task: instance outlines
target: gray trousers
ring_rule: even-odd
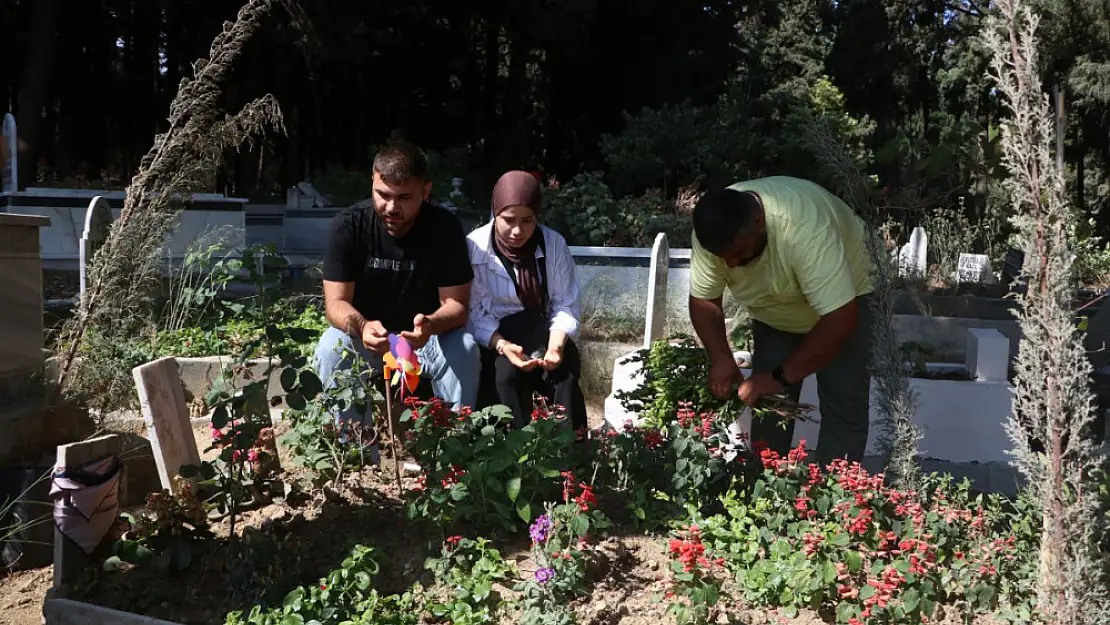
[[[865,450],[869,428],[869,404],[870,370],[873,314],[869,295],[857,297],[859,320],[857,329],[843,344],[839,352],[828,365],[816,373],[820,408],[820,431],[817,443],[817,461],[824,466],[833,459],[846,458],[850,461],[861,461]],[[806,335],[782,332],[754,319],[752,323],[753,345],[753,373],[768,373],[781,364],[800,346]],[[771,449],[783,454],[789,450],[794,434],[794,422],[790,421],[784,430],[778,420],[756,420],[752,424],[751,441],[763,441]],[[786,394],[797,402],[802,387],[800,382],[786,389]]]

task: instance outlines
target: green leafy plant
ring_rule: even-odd
[[[1036,554],[1036,520],[1020,509],[1006,512],[999,497],[970,497],[969,484],[953,485],[951,479],[928,478],[921,493],[886,487],[882,475],[870,475],[856,463],[834,461],[826,474],[815,464],[807,464],[804,443],[784,457],[764,448],[761,453],[765,471],[745,502],[730,494],[723,498],[727,513],[707,519],[701,526],[707,549],[724,555],[744,600],[785,608],[789,616],[802,607],[834,612],[838,623],[922,623],[933,618],[939,602],[961,607],[972,613],[993,612],[1013,614],[1017,622],[1027,622],[1033,617],[1034,594],[1030,585],[1031,557]]]
[[[611,526],[607,516],[596,508],[596,497],[591,485],[577,481],[572,472],[563,472],[563,504],[547,504],[545,513],[537,518],[530,528],[531,550],[536,569],[531,577],[523,579],[515,589],[522,594],[522,611],[521,623],[525,625],[561,625],[575,623],[574,616],[567,605],[572,598],[586,594],[585,580],[587,567],[594,556],[591,542],[598,532]]]
[[[159,569],[180,571],[189,567],[193,560],[196,541],[211,540],[214,536],[209,527],[208,516],[196,495],[192,484],[179,476],[175,476],[175,495],[166,490],[148,495],[145,508],[137,517],[127,514],[121,515],[127,520],[129,527],[112,547],[113,555],[104,562],[103,567],[106,571],[117,571],[126,563],[136,566],[153,566]]]
[[[368,369],[356,352],[349,350],[345,357],[354,358],[355,364],[350,369],[334,372],[334,386],[321,391],[300,410],[290,408],[286,412],[290,425],[279,441],[290,453],[294,463],[307,469],[314,475],[313,482],[318,486],[330,481],[339,481],[345,472],[366,466],[369,460],[366,449],[378,439],[374,427],[365,427],[359,423],[345,423],[337,427],[334,415],[353,407],[362,414],[368,407],[381,405],[384,399],[376,387],[367,383],[365,373]],[[283,386],[294,389],[301,380],[294,369],[288,368],[282,372]]]
[[[745,405],[734,393],[726,401],[715,397],[709,389],[707,383],[710,365],[708,354],[690,335],[676,334],[667,339],[656,341],[649,349],[643,350],[628,358],[629,362],[640,363],[643,381],[634,391],[618,391],[616,396],[625,409],[638,414],[648,427],[665,427],[677,419],[680,406],[686,406],[698,413],[712,413],[730,422],[739,416]],[[782,397],[765,397],[752,410],[753,419],[777,419],[785,427],[787,419],[809,419],[806,414],[811,408]]]
[[[600,442],[597,457],[600,470],[598,474],[605,484],[622,494],[635,526],[651,529],[662,525],[683,511],[669,495],[671,483],[668,471],[670,460],[666,431],[651,427],[635,427],[630,419],[621,430],[609,429]]]
[[[324,389],[321,381],[307,365],[307,358],[290,345],[311,341],[315,333],[303,328],[278,326],[274,303],[279,296],[266,271],[265,257],[258,258],[244,254],[244,264],[257,293],[261,307],[250,316],[264,329],[260,336],[247,342],[230,365],[224,368],[221,383],[215,384],[205,398],[205,404],[213,409],[211,421],[213,443],[209,450],[220,450],[216,459],[181,467],[180,474],[187,478],[199,478],[204,486],[215,491],[209,501],[220,513],[229,515],[231,540],[237,541],[237,516],[241,509],[266,503],[285,489],[275,478],[280,469],[269,409],[279,398],[269,396],[270,377],[279,370],[286,403],[293,410],[301,410]],[[269,356],[262,374],[256,378],[250,371],[250,362],[261,348]],[[247,380],[242,386],[236,387],[238,380]]]
[[[531,422],[522,429],[509,429],[511,414],[506,406],[494,406],[475,413],[466,408],[457,414],[437,398],[427,402],[408,397],[401,421],[412,426],[405,435],[407,446],[423,470],[418,489],[405,508],[409,519],[421,518],[434,523],[464,522],[511,531],[522,522],[530,522],[559,488],[554,481],[570,463],[570,449],[574,435],[561,411],[536,409]]]
[[[671,558],[669,588],[664,596],[669,600],[668,612],[675,616],[677,623],[681,625],[699,625],[716,622],[720,609],[718,605],[722,597],[722,586],[727,576],[724,566],[725,559],[720,557],[712,558],[706,551],[699,526],[694,523],[677,530],[668,545],[668,552]]]
[[[723,401],[713,396],[706,383],[710,365],[707,352],[699,346],[691,335],[677,334],[665,340],[656,341],[649,349],[640,351],[628,360],[641,364],[643,381],[638,388],[630,392],[618,392],[617,397],[626,409],[638,413],[647,426],[663,427],[676,420],[680,404],[690,404],[695,411],[737,415],[743,406],[737,397]]]
[[[455,625],[472,625],[497,622],[496,617],[505,603],[496,587],[505,583],[515,576],[515,568],[503,560],[499,551],[483,538],[471,539],[453,535],[444,542],[439,557],[426,560],[425,567],[432,572],[440,589],[439,594],[429,599],[428,610],[436,618]]]
[[[421,592],[418,587],[400,595],[381,595],[371,585],[381,569],[372,547],[357,545],[338,568],[319,580],[317,585],[298,587],[286,595],[281,606],[268,609],[257,605],[248,614],[238,611],[229,613],[224,625],[304,625],[308,624],[331,625],[416,625],[419,621],[422,604]]]

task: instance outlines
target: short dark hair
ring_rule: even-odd
[[[416,178],[423,180],[427,180],[428,168],[427,158],[423,151],[411,142],[404,140],[395,140],[387,144],[378,151],[373,161],[373,170],[380,175],[383,180],[390,183],[397,183]]]
[[[725,252],[735,241],[737,236],[753,225],[761,209],[760,200],[754,193],[727,188],[722,188],[707,192],[698,201],[693,210],[692,217],[694,232],[701,247],[712,254],[719,255]]]

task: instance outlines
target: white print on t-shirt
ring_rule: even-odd
[[[372,257],[367,260],[366,269],[386,269],[398,272],[403,271],[415,271],[416,267],[416,262],[412,260],[400,260],[385,258]]]

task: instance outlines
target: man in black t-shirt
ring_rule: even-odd
[[[432,184],[427,179],[427,160],[421,151],[407,141],[388,145],[376,155],[373,168],[373,207],[351,207],[333,218],[323,270],[323,284],[327,318],[332,325],[321,338],[316,350],[317,372],[326,385],[334,386],[333,372],[351,368],[353,349],[381,376],[382,356],[389,351],[389,334],[401,334],[418,352],[423,376],[431,379],[435,394],[456,408],[475,405],[480,371],[479,349],[466,327],[472,273],[464,231],[456,217],[443,208],[427,201]],[[350,408],[337,418],[370,422],[370,414],[360,415]]]

